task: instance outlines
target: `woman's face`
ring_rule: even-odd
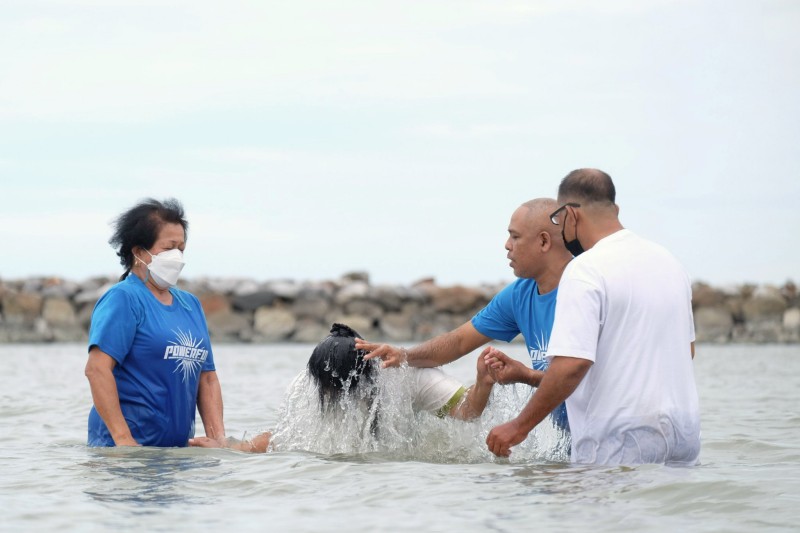
[[[172,223],[164,223],[159,232],[156,240],[152,247],[145,253],[143,248],[138,247],[134,247],[133,251],[135,256],[145,264],[149,264],[151,260],[151,255],[154,256],[162,252],[176,248],[183,252],[185,248],[185,233],[183,228],[180,224]]]
[[[176,248],[183,252],[185,248],[185,233],[183,228],[180,224],[172,223],[166,223],[162,225],[157,238],[153,246],[149,251],[153,255]]]

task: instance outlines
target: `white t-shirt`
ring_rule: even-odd
[[[601,240],[592,248],[574,259],[565,269],[558,290],[554,326],[551,334],[548,357],[565,356],[587,359],[595,362],[566,403],[572,438],[572,461],[580,463],[613,464],[661,463],[674,464],[696,464],[700,449],[699,407],[690,348],[695,338],[691,302],[691,284],[683,268],[667,250],[626,230],[621,230]]]
[[[408,380],[413,397],[412,408],[416,411],[425,411],[436,412],[440,410],[458,395],[456,402],[463,394],[465,389],[460,381],[449,375],[439,368],[422,368],[408,367]]]

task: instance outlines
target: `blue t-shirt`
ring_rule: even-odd
[[[486,307],[477,313],[472,319],[472,323],[478,332],[488,337],[509,342],[521,333],[525,340],[533,369],[544,372],[549,365],[546,359],[547,349],[554,319],[557,292],[557,288],[545,294],[539,294],[537,283],[534,279],[524,279],[520,278],[506,287],[493,298]],[[559,427],[568,430],[566,405],[562,403],[552,414],[554,420]]]
[[[215,370],[204,313],[197,298],[186,292],[172,287],[173,303],[168,306],[160,303],[139,278],[132,274],[112,287],[98,301],[93,312],[89,336],[89,349],[96,346],[117,361],[113,373],[116,380],[121,409],[134,439],[142,445],[167,447],[186,446],[188,439],[194,436],[195,413],[200,373]],[[88,430],[88,446],[114,446],[114,442],[105,424],[93,406],[89,415]]]

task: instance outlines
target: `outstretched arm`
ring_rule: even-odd
[[[267,432],[258,435],[251,440],[246,440],[240,441],[231,437],[224,439],[217,439],[206,437],[208,436],[194,438],[189,440],[189,445],[194,447],[217,448],[227,448],[250,453],[265,453],[270,442],[271,437],[271,433]]]
[[[495,382],[483,357],[479,356],[476,364],[477,368],[476,381],[474,385],[470,387],[462,400],[450,410],[449,416],[463,420],[468,420],[476,418],[480,416],[486,407],[493,386]]]
[[[486,440],[489,450],[498,456],[507,457],[510,453],[510,448],[524,440],[532,429],[554,409],[568,398],[577,387],[593,364],[591,360],[561,356],[557,356],[552,359],[549,366],[542,379],[538,389],[531,399],[516,418],[492,429]]]
[[[478,332],[470,321],[454,330],[436,337],[408,350],[387,344],[370,343],[361,339],[356,339],[356,349],[368,352],[365,359],[379,358],[383,360],[382,367],[397,367],[405,362],[414,367],[434,367],[450,363],[490,341],[491,339]]]
[[[523,383],[534,387],[538,387],[545,372],[532,369],[519,361],[509,357],[504,353],[493,347],[488,347],[480,354],[485,360],[489,371],[495,382],[500,384]]]

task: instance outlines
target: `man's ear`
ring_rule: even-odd
[[[542,231],[538,236],[539,244],[540,242],[540,247],[542,252],[546,252],[552,247],[552,242],[550,234],[546,231]]]

